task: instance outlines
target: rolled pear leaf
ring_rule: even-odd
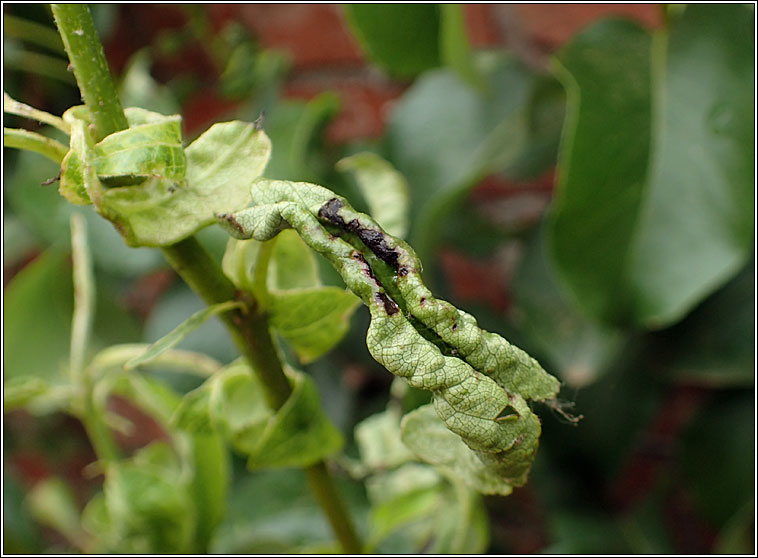
[[[253,207],[235,213],[219,215],[220,221],[234,237],[267,241],[286,228],[294,228],[310,247],[327,258],[353,292],[368,306],[372,318],[367,335],[367,346],[374,359],[412,386],[433,392],[434,408],[449,430],[458,435],[487,470],[499,476],[504,483],[514,486],[523,485],[536,452],[541,426],[526,400],[553,400],[557,394],[560,382],[541,368],[537,361],[496,334],[480,329],[472,316],[433,296],[421,279],[422,266],[415,253],[407,243],[388,234],[367,215],[356,212],[345,200],[327,189],[313,184],[259,179],[252,186]],[[369,262],[379,260],[394,272],[387,290]],[[504,494],[508,489],[502,486],[494,490]]]

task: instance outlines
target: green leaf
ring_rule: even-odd
[[[400,413],[389,409],[379,413],[375,414],[365,419],[355,427],[354,435],[361,457],[361,462],[371,470],[384,470],[396,467],[411,460],[414,456],[402,442],[400,438]]]
[[[725,394],[702,409],[688,426],[682,441],[678,458],[684,477],[698,508],[707,519],[719,527],[725,526],[731,518],[753,499],[755,483],[755,411],[753,390]]]
[[[485,494],[509,495],[512,491],[512,486],[503,480],[503,477],[493,472],[485,466],[459,437],[445,427],[444,423],[439,418],[432,405],[425,405],[405,415],[402,422],[402,441],[421,459],[433,465],[452,479],[458,479],[470,487]]]
[[[293,392],[283,406],[275,413],[268,408],[260,381],[243,361],[237,361],[213,378],[210,402],[210,410],[212,421],[239,451],[247,455],[249,468],[262,468],[300,466],[308,466],[339,450],[343,442],[342,435],[331,423],[321,408],[318,394],[312,380],[304,374],[292,371],[287,372],[293,383]]]
[[[705,5],[691,5],[651,42],[649,34],[635,24],[619,21],[601,22],[578,36],[559,53],[559,70],[569,95],[569,114],[560,158],[559,189],[553,208],[552,252],[559,269],[577,301],[594,317],[609,322],[631,322],[657,328],[679,319],[699,301],[734,274],[743,265],[752,249],[753,195],[753,91],[749,85],[754,66],[753,29],[744,6],[732,5],[723,9]]]
[[[73,309],[73,289],[70,269],[67,264],[65,252],[52,250],[42,255],[16,275],[6,289],[4,298],[3,329],[4,333],[3,370],[4,381],[20,377],[32,376],[50,384],[61,383],[65,378],[63,372],[67,366],[70,345],[71,317]]]
[[[309,363],[319,358],[334,347],[344,336],[349,328],[351,315],[360,304],[360,300],[350,291],[336,287],[323,287],[271,293],[269,301],[270,322],[272,326],[294,349],[303,363]]]
[[[187,161],[186,184],[175,184],[171,181],[153,178],[141,184],[109,189],[102,192],[102,201],[97,205],[100,212],[114,223],[130,246],[160,246],[172,244],[215,222],[215,215],[245,207],[249,202],[249,184],[262,173],[269,156],[270,143],[265,134],[249,123],[233,121],[214,125],[184,150]],[[166,161],[167,168],[172,162]]]
[[[486,91],[486,82],[484,77],[480,72],[475,63],[473,52],[467,37],[464,16],[461,5],[455,4],[440,4],[441,15],[439,40],[441,56],[444,63],[456,71],[460,77],[470,85],[482,92]]]
[[[130,125],[128,129],[111,134],[95,145],[94,169],[99,179],[104,180],[124,177],[145,179],[150,178],[170,179],[179,183],[184,180],[187,170],[187,160],[182,148],[181,117],[177,115],[171,116],[164,116],[142,109],[131,108],[127,111]]]
[[[750,263],[740,274],[700,305],[683,321],[659,333],[654,340],[658,358],[655,366],[663,375],[677,382],[717,388],[738,387],[753,387],[755,380],[755,281],[754,266]]]
[[[137,553],[182,553],[191,550],[194,519],[193,509],[189,494],[177,471],[160,467],[125,462],[111,464],[107,469],[104,490],[111,544],[122,552]]]
[[[205,382],[204,384],[184,395],[179,405],[171,418],[171,424],[180,429],[196,434],[208,434],[214,431],[210,413],[211,391],[211,386],[209,382]]]
[[[316,147],[320,139],[320,135],[327,124],[337,113],[340,105],[339,97],[332,93],[324,93],[306,102],[298,101],[279,101],[266,118],[264,124],[267,133],[276,147],[271,154],[271,159],[264,173],[265,177],[293,180],[317,180],[326,169],[320,157],[316,156]]]
[[[376,154],[369,152],[363,152],[341,159],[336,166],[337,170],[344,172],[351,172],[354,176],[359,188],[369,207],[369,212],[383,229],[393,236],[404,238],[408,229],[409,195],[407,181],[391,164]]]
[[[333,536],[325,517],[308,486],[304,471],[297,469],[254,472],[241,477],[230,492],[226,517],[216,532],[210,552],[214,554],[268,554],[309,552],[317,545],[327,545],[333,541]],[[338,488],[349,505],[352,516],[359,520],[365,516],[365,496],[361,486],[338,482]]]
[[[279,292],[297,289],[306,289],[316,287],[321,285],[318,272],[318,266],[313,253],[295,231],[282,231],[275,241],[270,259],[267,276],[267,282],[270,290]]]
[[[132,358],[123,366],[127,369],[132,369],[147,363],[153,360],[163,353],[174,347],[186,337],[213,316],[241,307],[241,303],[234,301],[227,302],[211,305],[195,313],[170,332],[148,347],[142,355]]]
[[[428,69],[438,66],[440,62],[439,43],[440,16],[438,6],[429,4],[351,4],[345,7],[345,14],[353,32],[364,50],[370,59],[391,74],[400,77],[412,77]]]
[[[192,447],[191,451],[193,470],[193,476],[189,488],[197,515],[196,519],[195,536],[196,548],[203,552],[207,551],[217,527],[223,519],[226,509],[226,503],[230,482],[230,466],[228,453],[219,435],[196,434],[192,439]]]
[[[233,282],[238,287],[259,297],[259,293],[256,291],[255,274],[254,274],[259,253],[261,247],[261,243],[255,240],[242,240],[231,238],[228,240],[222,261],[222,268],[224,272]]]
[[[408,181],[411,206],[411,242],[423,257],[431,250],[445,217],[460,201],[475,183],[488,174],[504,170],[517,160],[525,147],[529,110],[528,101],[537,82],[535,76],[516,61],[501,55],[482,55],[476,56],[476,62],[487,81],[488,95],[482,95],[463,82],[450,70],[436,70],[422,75],[395,105],[388,124],[388,158]]]
[[[370,477],[367,482],[367,488],[372,503],[369,548],[384,553],[409,553],[476,554],[486,550],[489,539],[487,516],[481,497],[458,482],[448,483],[429,466],[416,463],[408,463],[397,469]]]

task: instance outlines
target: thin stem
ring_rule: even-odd
[[[51,4],[52,11],[84,101],[92,115],[96,130],[97,142],[110,134],[128,128],[128,123],[107,64],[102,45],[98,37],[88,6],[84,4]]]
[[[91,257],[88,246],[85,220],[81,214],[75,213],[71,216],[71,230],[74,294],[74,309],[72,321],[70,372],[75,383],[81,386],[84,399],[84,411],[83,422],[98,458],[103,461],[113,461],[119,458],[119,450],[104,419],[105,411],[98,408],[94,392],[95,383],[89,370],[84,368],[85,357],[90,337],[95,306],[94,291],[94,278]]]
[[[266,397],[272,409],[279,409],[287,400],[292,392],[292,388],[282,369],[282,364],[272,339],[266,315],[260,311],[255,300],[250,295],[239,293],[218,264],[202,247],[193,236],[174,245],[162,248],[164,255],[177,272],[198,295],[210,305],[238,299],[246,303],[246,309],[226,313],[220,316],[240,351],[248,360],[252,369],[259,375],[266,390]],[[128,124],[118,97],[88,8],[84,5],[52,5],[54,16],[85,102],[92,115],[100,138],[127,128]],[[324,463],[321,462],[306,469],[310,484],[319,503],[327,516],[338,539],[346,553],[359,553],[361,549],[355,530]]]
[[[227,327],[241,353],[248,359],[254,371],[260,375],[266,390],[267,401],[272,408],[279,409],[292,393],[292,388],[282,369],[280,360],[273,343],[266,318],[255,306],[255,301],[248,300],[248,311],[227,312],[219,316]],[[237,289],[221,270],[218,265],[193,236],[171,246],[162,248],[164,255],[175,270],[194,291],[208,304],[216,304],[237,298]]]
[[[73,268],[74,302],[70,355],[70,369],[74,378],[80,378],[83,374],[87,349],[90,339],[95,305],[94,290],[94,278],[91,259],[87,239],[86,223],[83,216],[78,213],[73,213],[70,219]]]
[[[17,148],[36,152],[50,159],[60,165],[68,151],[67,147],[55,140],[34,132],[22,129],[10,128],[3,128],[4,133],[3,142],[5,147]]]
[[[35,120],[39,122],[47,124],[57,128],[67,134],[70,134],[70,125],[59,117],[17,101],[4,92],[3,95],[3,106],[4,112]]]

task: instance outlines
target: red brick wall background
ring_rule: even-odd
[[[336,92],[342,100],[341,110],[327,130],[326,140],[335,144],[357,139],[380,137],[391,102],[402,94],[408,84],[390,79],[367,62],[349,29],[338,4],[209,4],[204,6],[215,29],[220,29],[231,20],[241,23],[259,40],[262,47],[283,50],[291,56],[293,66],[283,92],[285,97],[307,99],[327,90]],[[465,4],[464,11],[469,37],[474,47],[504,47],[513,51],[528,63],[537,65],[544,64],[547,54],[594,20],[610,15],[628,16],[654,28],[661,22],[661,6],[654,4]],[[119,26],[108,48],[109,59],[117,70],[123,66],[133,50],[145,45],[161,30],[182,27],[187,17],[178,6],[126,4],[120,6]],[[202,90],[188,102],[184,111],[188,130],[205,125],[230,107],[229,103],[217,98],[211,90]],[[170,60],[159,61],[156,73],[168,73],[192,66],[201,74],[215,71],[212,63],[199,49]]]

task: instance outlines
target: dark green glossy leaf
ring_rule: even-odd
[[[439,7],[432,4],[352,4],[345,7],[345,12],[353,32],[370,59],[391,74],[401,77],[411,77],[425,70],[439,65],[440,59],[438,40],[440,25]]]
[[[655,339],[660,357],[656,365],[665,376],[677,382],[715,387],[753,387],[755,380],[755,277],[753,265],[749,265],[735,278],[696,308],[687,318],[675,326],[659,333]]]
[[[755,410],[753,393],[745,391],[725,395],[703,408],[688,427],[681,446],[680,461],[687,482],[692,491],[699,509],[707,519],[717,526],[723,526],[746,505],[753,500],[755,481]]]
[[[612,322],[633,322],[656,328],[678,320],[700,300],[734,274],[744,263],[752,248],[753,196],[753,89],[753,28],[745,6],[692,5],[672,19],[670,31],[661,33],[653,45],[649,34],[635,24],[619,21],[602,21],[578,36],[558,54],[559,70],[569,97],[569,113],[562,147],[559,188],[554,207],[551,238],[554,260],[578,303],[595,318]]]

